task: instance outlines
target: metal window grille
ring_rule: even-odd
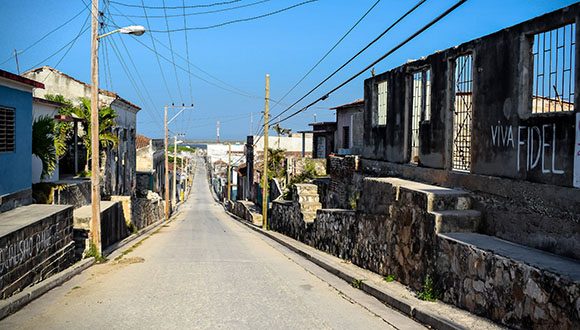
[[[15,150],[15,113],[14,109],[4,108],[0,108],[0,152],[11,152]]]
[[[423,104],[423,99],[422,101],[423,93],[423,72],[421,71],[413,74],[412,106],[411,119],[411,163],[418,163],[419,153],[419,128],[421,119],[421,115]]]
[[[574,100],[575,78],[574,74],[575,60],[575,39],[576,29],[575,22],[555,29],[540,33],[534,35],[532,48],[533,58],[533,72],[532,113],[545,113],[567,111],[574,111]]]
[[[376,120],[375,124],[381,126],[386,125],[387,121],[387,115],[388,87],[387,81],[383,81],[378,83],[378,96],[377,113]]]
[[[454,75],[455,81],[455,97],[453,113],[453,144],[452,169],[460,171],[470,171],[471,165],[471,140],[472,118],[473,111],[472,106],[473,80],[473,58],[471,54],[458,57],[455,61],[455,71]]]
[[[431,70],[429,69],[425,71],[424,72],[425,89],[424,98],[424,105],[425,103],[424,112],[424,116],[423,120],[428,122],[431,118]]]

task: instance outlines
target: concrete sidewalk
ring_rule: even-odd
[[[387,283],[382,276],[362,268],[342,259],[335,257],[289,237],[273,231],[265,231],[225,210],[231,217],[255,231],[271,239],[293,251],[319,266],[386,304],[398,310],[404,314],[424,324],[437,329],[502,329],[504,328],[488,320],[439,301],[429,302],[418,299],[415,294],[403,285],[395,281]]]

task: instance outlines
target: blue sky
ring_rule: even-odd
[[[153,137],[162,137],[163,104],[195,104],[194,110],[184,112],[170,127],[172,132],[183,132],[191,139],[215,138],[217,120],[221,121],[221,139],[242,139],[249,134],[252,112],[255,132],[263,105],[265,73],[271,74],[271,99],[279,100],[377,0],[317,0],[265,18],[208,29],[187,31],[187,38],[191,76],[187,71],[186,32],[170,32],[175,67],[163,57],[173,62],[168,33],[154,32],[137,37],[118,34],[102,39],[100,57],[100,85],[143,107],[138,116],[137,132]],[[81,0],[64,0],[44,1],[21,0],[0,2],[0,69],[16,72],[13,50],[22,51],[50,31],[85,9],[82,13],[68,24],[19,56],[21,71],[48,64],[83,81],[90,81],[90,31],[81,34],[64,57],[67,48],[55,53],[77,36],[89,14]],[[380,73],[403,63],[490,33],[576,2],[561,0],[469,0],[466,4],[376,66],[376,72]],[[381,0],[373,10],[321,64],[279,105],[271,108],[274,116],[299,98],[373,39],[417,1]],[[165,6],[190,6],[224,2],[232,3],[209,7],[187,8],[185,25],[189,28],[206,26],[268,13],[300,3],[305,0],[244,0],[240,1],[212,0],[165,0]],[[414,13],[298,106],[305,105],[360,70],[450,6],[456,0],[428,0]],[[101,9],[107,8],[104,31],[135,23],[159,30],[184,28],[183,9],[167,9],[167,23],[162,9],[146,9],[150,25],[144,17],[144,8],[123,6],[119,3],[141,5],[139,0],[101,1]],[[334,112],[328,108],[363,96],[363,81],[371,73],[360,77],[317,106],[281,124],[296,131],[303,130],[316,116],[318,121],[334,119]],[[153,52],[141,44],[153,49],[152,36],[160,57],[161,69]],[[251,6],[213,13],[199,13],[257,3]],[[145,1],[146,6],[163,6],[163,0]]]

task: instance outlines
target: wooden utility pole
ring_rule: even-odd
[[[262,205],[263,227],[264,231],[269,229],[267,216],[268,210],[268,144],[269,120],[269,105],[270,83],[270,78],[269,74],[266,74],[265,100],[264,121],[264,148],[263,163],[262,186]]]
[[[231,155],[231,143],[228,143],[228,157],[227,176],[227,197],[228,201],[231,200]]]
[[[95,246],[97,255],[101,255],[102,250],[101,243],[101,229],[100,206],[100,172],[99,159],[100,155],[99,150],[99,122],[98,99],[99,84],[98,75],[98,28],[99,24],[98,20],[99,14],[98,8],[99,4],[99,0],[92,0],[92,13],[91,36],[91,78],[92,82],[91,89],[91,182],[92,190],[91,199],[92,211],[90,231],[92,244]]]
[[[169,176],[168,145],[168,122],[167,118],[168,114],[168,108],[167,104],[164,108],[164,122],[165,132],[164,143],[165,165],[165,220],[168,221],[170,212],[169,198],[170,194],[169,189],[170,188],[169,183]]]
[[[178,167],[177,154],[177,136],[178,135],[174,136],[174,164],[173,169],[174,167],[173,180],[173,205],[177,205],[177,185],[176,187],[177,179],[177,171]]]

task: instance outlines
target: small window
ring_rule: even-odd
[[[532,114],[557,112],[574,111],[575,67],[575,40],[576,28],[574,23],[534,35],[532,48],[533,60]]]
[[[375,122],[375,126],[382,126],[386,125],[387,121],[387,107],[388,97],[387,99],[388,94],[387,89],[388,91],[388,86],[387,81],[383,81],[378,83],[378,96],[377,113]]]
[[[420,141],[419,137],[420,123],[423,121],[429,121],[431,114],[430,103],[431,91],[430,82],[431,70],[429,69],[424,70],[413,73],[412,98],[411,125],[411,163],[418,163],[419,157],[419,145]]]
[[[4,108],[0,107],[0,152],[13,152],[15,149],[15,113],[14,109]]]
[[[349,149],[350,147],[350,127],[348,126],[343,126],[342,146],[343,149]]]

